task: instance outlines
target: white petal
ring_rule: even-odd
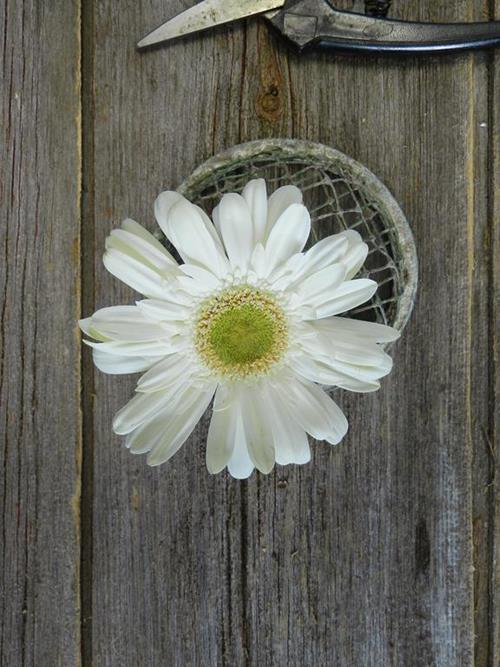
[[[270,411],[272,409],[272,425],[276,462],[281,465],[296,464],[305,464],[310,460],[311,456],[308,438],[304,429],[299,426],[286,406],[280,397],[279,392],[268,386],[264,392],[264,400],[268,403]]]
[[[194,390],[188,385],[184,385],[168,404],[152,418],[146,421],[128,434],[126,439],[125,444],[134,454],[141,454],[152,450],[161,440],[167,432],[176,416],[182,415],[186,413],[193,412],[194,407],[199,399],[201,394],[200,390]]]
[[[228,471],[233,478],[237,479],[246,479],[251,475],[254,469],[254,465],[251,460],[248,452],[247,441],[239,408],[235,405],[232,409],[236,411],[235,418],[236,422],[234,440],[234,447],[233,452],[228,464]]]
[[[154,249],[164,258],[169,258],[171,264],[177,267],[177,263],[175,260],[160,241],[140,224],[131,219],[127,219],[122,222],[121,228],[130,235],[134,235],[138,239],[147,242],[148,246]]]
[[[341,354],[336,354],[337,357],[334,361],[333,367],[346,375],[356,379],[362,382],[373,382],[389,374],[392,369],[392,359],[386,355],[386,359],[377,366],[367,366],[356,363],[356,355],[353,355],[350,359],[344,360],[340,359]]]
[[[253,232],[253,224],[248,205],[243,197],[237,194],[231,193],[223,196],[218,208],[218,215],[221,233],[225,248],[230,261],[233,268],[238,267],[242,269],[247,269],[254,247]]]
[[[223,470],[228,464],[232,456],[234,450],[238,410],[234,408],[231,393],[226,387],[219,386],[216,392],[212,416],[209,429],[207,441],[206,457],[207,469],[212,474],[216,474]]]
[[[223,251],[221,243],[215,238],[214,229],[210,229],[211,224],[207,217],[196,207],[183,198],[179,199],[171,206],[171,197],[167,197],[168,201],[165,207],[169,212],[165,215],[157,213],[158,220],[162,219],[162,228],[185,262],[200,265],[219,276],[225,274],[228,269],[228,263]],[[163,209],[161,198],[170,193],[163,193],[157,201],[156,209]]]
[[[328,363],[333,359],[362,366],[374,367],[383,371],[390,369],[392,362],[391,358],[374,340],[358,338],[354,335],[348,335],[341,330],[324,328],[317,325],[320,320],[304,323],[306,330],[314,334],[304,336],[301,344],[308,356],[320,359]]]
[[[213,290],[218,288],[221,284],[220,280],[209,271],[199,266],[187,264],[185,264],[180,267],[181,271],[191,278],[195,281],[202,284],[205,290]]]
[[[289,289],[291,287],[293,276],[295,276],[297,271],[302,265],[304,261],[304,253],[297,253],[293,255],[285,262],[272,271],[267,277],[268,282],[273,285],[274,289],[279,290]]]
[[[337,234],[321,240],[309,249],[304,255],[302,264],[298,266],[293,276],[293,281],[295,282],[300,280],[306,276],[338,262],[342,259],[349,246],[348,240],[341,234]]]
[[[168,423],[159,441],[154,447],[148,456],[147,461],[148,465],[153,466],[157,466],[167,461],[176,453],[189,437],[211,402],[216,388],[215,383],[206,391],[192,390],[192,395],[183,404],[184,409],[182,413],[174,414]]]
[[[135,341],[152,341],[164,338],[168,335],[161,325],[145,317],[141,311],[137,306],[116,306],[100,309],[92,316],[89,329],[90,334],[94,337],[93,332],[98,332],[101,338],[103,336],[108,339],[132,342]]]
[[[301,346],[304,352],[301,358],[291,361],[295,368],[301,367],[301,374],[317,382],[349,388],[343,381],[346,378],[352,378],[360,383],[366,383],[368,392],[379,387],[375,381],[387,375],[392,368],[392,358],[372,340],[355,338],[333,328],[325,329],[317,325],[317,321],[306,324],[306,330],[313,331],[316,335],[306,335],[301,338]],[[365,390],[358,385],[355,391]],[[351,384],[348,379],[347,385]]]
[[[335,335],[345,335],[348,339],[365,340],[382,343],[393,342],[397,340],[400,336],[400,332],[389,326],[371,322],[343,317],[332,317],[319,320],[313,323],[315,328],[326,334]]]
[[[164,292],[165,286],[167,282],[158,272],[147,265],[113,248],[111,248],[104,253],[103,262],[107,270],[113,275],[136,291],[146,296],[161,298]]]
[[[115,375],[128,374],[142,372],[148,369],[161,358],[159,357],[141,357],[121,356],[107,353],[99,349],[93,349],[93,360],[96,367],[103,372],[108,374]]]
[[[153,341],[125,342],[117,341],[102,342],[97,342],[85,340],[83,342],[90,347],[105,352],[122,356],[139,356],[146,357],[163,356],[173,353],[186,346],[186,341],[182,340],[172,339],[171,340]]]
[[[303,265],[299,265],[290,280],[290,286],[298,284],[309,274],[336,263],[342,263],[346,270],[346,280],[351,279],[359,270],[362,266],[368,253],[368,247],[363,241],[359,233],[354,230],[347,230],[323,239],[317,243],[305,253]]]
[[[171,386],[168,390],[164,390],[153,393],[138,393],[116,414],[113,423],[113,429],[116,434],[125,435],[131,432],[141,425],[153,419],[159,412],[167,409],[170,403],[176,404],[179,400],[187,386],[184,382],[180,382]]]
[[[165,300],[143,300],[137,302],[137,307],[149,318],[163,322],[180,321],[185,320],[189,317],[190,311],[185,305]]]
[[[378,379],[389,374],[393,366],[392,358],[377,345],[369,344],[360,344],[355,341],[345,341],[343,344],[337,339],[334,344],[335,352],[334,357],[335,365],[340,371],[345,372],[361,379]]]
[[[249,182],[244,189],[242,195],[248,205],[253,223],[253,243],[263,243],[266,238],[267,219],[268,215],[267,190],[265,179],[256,179]]]
[[[104,341],[108,340],[106,336],[104,336],[94,329],[92,325],[92,317],[88,317],[80,320],[78,322],[80,329],[88,336],[100,342],[104,342]]]
[[[131,257],[155,270],[162,276],[174,275],[178,271],[177,264],[171,255],[152,237],[156,244],[152,243],[149,239],[147,241],[141,236],[134,234],[123,229],[114,229],[106,239],[106,249],[113,248],[127,256]]]
[[[276,463],[280,465],[287,465],[291,464],[302,465],[308,463],[311,459],[311,454],[309,442],[307,434],[293,419],[281,419],[273,424],[273,435],[274,433]]]
[[[160,227],[167,238],[170,238],[168,232],[169,227],[168,222],[170,212],[173,206],[181,201],[187,201],[183,196],[176,192],[172,191],[163,191],[158,197],[155,202],[154,210],[156,219]]]
[[[266,253],[264,248],[262,244],[258,243],[255,247],[252,255],[250,264],[257,276],[261,278],[266,276],[267,272],[266,261]]]
[[[392,369],[393,362],[391,357],[376,345],[373,346],[369,344],[362,345],[358,345],[351,342],[346,342],[342,345],[337,340],[334,345],[335,349],[335,359],[343,363],[357,367],[361,372],[372,370],[377,374],[377,378],[386,376]]]
[[[171,410],[166,410],[160,412],[157,416],[141,425],[126,436],[125,445],[130,450],[132,454],[143,454],[149,452],[153,448],[165,431],[171,418]]]
[[[378,287],[376,282],[366,279],[357,279],[344,282],[335,291],[335,292],[329,300],[317,306],[316,318],[307,313],[304,319],[318,319],[334,315],[348,311],[364,303],[373,297]]]
[[[274,444],[271,421],[265,405],[261,400],[258,387],[244,388],[241,391],[240,408],[249,456],[253,464],[262,473],[267,474],[271,471],[275,464]]]
[[[174,383],[176,386],[183,377],[187,381],[189,378],[189,371],[192,365],[188,357],[183,354],[172,354],[167,356],[152,367],[142,376],[137,385],[137,391],[147,393],[163,390],[168,390]]]
[[[267,236],[269,234],[276,223],[281,216],[288,208],[294,204],[303,204],[303,197],[302,193],[297,187],[290,185],[277,189],[270,197],[268,203]]]
[[[361,235],[353,229],[342,232],[341,234],[348,242],[349,245],[344,256],[341,261],[346,266],[346,279],[351,279],[356,275],[363,265],[368,254],[368,248],[367,244],[363,242]]]
[[[222,236],[220,224],[219,206],[217,206],[212,210],[212,215],[214,226],[218,234],[220,240],[222,240]]]
[[[377,391],[380,387],[380,382],[372,380],[360,380],[349,375],[341,373],[339,369],[333,364],[327,364],[317,359],[313,359],[304,355],[295,357],[290,361],[290,365],[293,370],[305,379],[327,386],[336,386],[350,391],[362,393]]]
[[[291,380],[288,385],[289,390],[284,396],[285,401],[300,426],[317,440],[325,440],[333,444],[340,442],[348,430],[347,420],[338,406],[320,387],[310,382],[305,381]]]
[[[160,241],[140,224],[131,219],[127,219],[122,222],[121,228],[127,232],[141,238],[155,248],[161,253],[171,258],[172,262],[176,265],[175,261]]]
[[[314,307],[328,301],[343,281],[345,276],[345,267],[341,264],[334,264],[308,276],[299,285],[297,292],[302,302]]]
[[[302,251],[306,243],[310,233],[310,218],[309,213],[305,207],[298,204],[294,204],[285,211],[278,220],[271,231],[265,247],[266,255],[267,271],[268,275],[277,267],[288,260],[291,256]]]
[[[212,238],[216,246],[223,252],[222,244],[222,240],[220,235],[217,229],[214,224],[209,217],[201,207],[193,205],[196,210],[198,211],[204,222],[206,228],[208,232]]]

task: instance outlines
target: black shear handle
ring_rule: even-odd
[[[500,22],[478,23],[432,24],[404,22],[378,19],[366,26],[360,34],[341,27],[329,26],[327,34],[317,36],[313,41],[314,46],[321,49],[390,54],[423,54],[453,52],[487,48],[500,46]]]
[[[500,46],[500,22],[496,21],[491,23],[421,24],[408,23],[404,28],[395,29],[391,36],[382,36],[371,39],[366,33],[360,38],[346,37],[340,34],[320,36],[313,41],[315,47],[328,50],[366,52],[370,53],[417,54],[441,53],[482,49]],[[383,21],[388,24],[399,22],[393,21]]]
[[[452,52],[500,46],[500,21],[477,23],[421,23],[377,18],[336,9],[330,0],[290,0],[285,7],[271,18],[272,23],[301,49],[311,47],[360,52],[406,54],[413,53],[429,53]]]

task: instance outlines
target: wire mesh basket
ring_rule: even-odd
[[[357,277],[367,277],[377,281],[379,288],[372,300],[350,312],[348,316],[389,324],[402,331],[410,316],[416,295],[418,268],[416,249],[409,225],[399,206],[389,191],[367,168],[338,151],[320,144],[291,140],[263,140],[236,146],[202,164],[183,183],[177,190],[191,201],[201,206],[209,215],[226,192],[241,192],[248,181],[254,178],[265,178],[270,193],[282,185],[293,184],[301,190],[312,219],[311,244],[327,236],[348,229],[357,229],[369,247],[369,254],[364,267]]]

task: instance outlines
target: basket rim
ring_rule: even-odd
[[[410,318],[416,298],[418,283],[418,258],[413,233],[406,217],[397,201],[385,184],[363,164],[336,149],[317,142],[289,139],[267,139],[242,143],[226,149],[202,163],[180,184],[177,190],[184,197],[194,190],[211,174],[232,164],[263,154],[288,156],[312,161],[326,168],[330,168],[335,165],[341,165],[357,185],[363,187],[377,203],[385,215],[392,220],[398,240],[399,249],[404,258],[405,272],[403,279],[403,292],[397,300],[396,315],[392,326],[402,333]]]

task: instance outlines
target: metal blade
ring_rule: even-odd
[[[181,13],[152,32],[138,43],[139,48],[145,47],[192,33],[201,31],[222,24],[283,7],[287,0],[204,0],[193,7]]]

